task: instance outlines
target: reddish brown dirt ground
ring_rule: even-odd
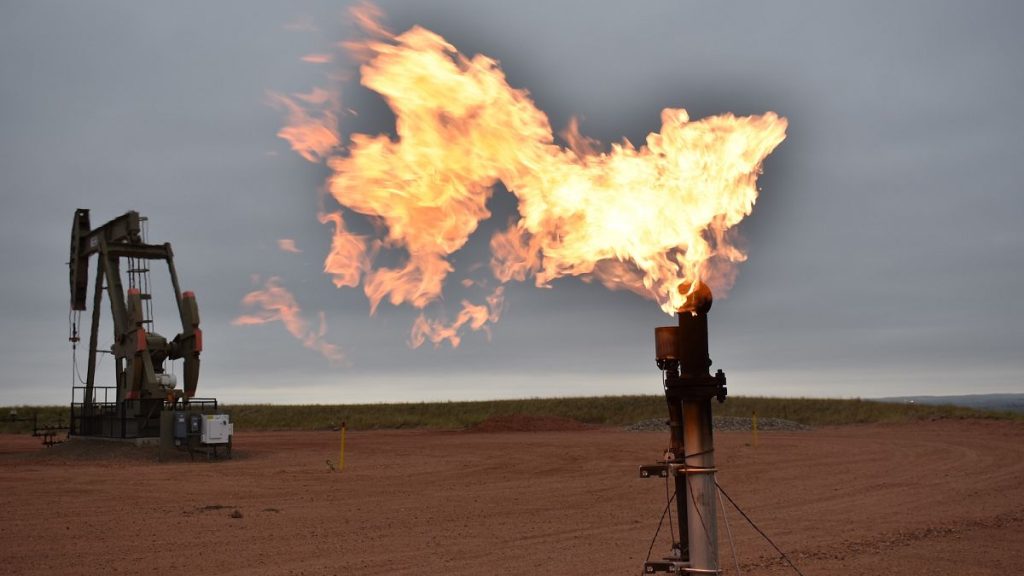
[[[153,450],[78,441],[45,450],[29,437],[0,435],[0,572],[7,574],[206,574],[233,575],[408,574],[424,575],[515,574],[602,575],[638,574],[664,504],[663,481],[637,479],[637,464],[654,462],[663,450],[664,434],[593,430],[476,433],[424,431],[349,432],[344,472],[331,473],[324,460],[337,458],[338,432],[271,432],[238,434],[234,461],[156,463]],[[747,433],[725,432],[716,435],[720,483],[792,558],[807,576],[869,573],[1002,575],[1019,573],[1024,547],[1024,424],[982,421],[939,421],[913,424],[849,426],[788,433],[762,433],[756,448]],[[759,536],[728,510],[741,567],[747,575],[791,573]],[[723,568],[736,573],[721,520]],[[655,556],[668,550],[666,529],[655,546]]]

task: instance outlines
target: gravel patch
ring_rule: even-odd
[[[758,431],[797,431],[810,430],[810,427],[791,420],[776,418],[760,417],[758,421]],[[752,427],[752,419],[748,417],[730,417],[722,416],[713,418],[714,431],[750,431]],[[646,419],[625,427],[625,431],[660,431],[667,432],[669,428],[666,419]]]

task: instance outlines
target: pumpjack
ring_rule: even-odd
[[[184,419],[179,414],[216,411],[216,400],[196,398],[203,340],[199,312],[194,292],[181,292],[170,243],[148,244],[145,240],[147,218],[132,210],[96,228],[91,228],[89,209],[77,209],[72,226],[69,263],[72,318],[77,318],[86,309],[92,256],[96,256],[98,265],[93,288],[87,374],[82,386],[74,385],[70,424],[70,435],[122,438],[174,437],[177,444],[189,444],[187,431],[180,439],[169,423]],[[152,299],[149,276],[150,262],[164,261],[168,268],[182,331],[169,339],[153,330]],[[109,351],[115,362],[115,386],[97,386],[97,356],[105,352],[98,345],[103,292],[108,294],[113,326],[113,342]],[[165,361],[183,359],[182,386],[179,390],[176,375],[168,373]],[[75,347],[79,339],[77,321],[72,321],[70,340]],[[196,420],[197,435],[203,423]],[[226,418],[220,415],[225,426],[230,427]]]

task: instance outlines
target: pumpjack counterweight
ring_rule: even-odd
[[[663,373],[663,386],[669,414],[670,440],[664,459],[655,464],[640,467],[640,478],[663,478],[673,483],[677,541],[673,541],[670,555],[659,561],[647,561],[644,566],[644,573],[695,574],[719,574],[715,472],[711,399],[724,403],[727,393],[725,374],[720,370],[711,376],[708,349],[707,314],[712,304],[712,293],[703,283],[689,296],[687,307],[678,311],[679,325],[655,328],[656,362]]]

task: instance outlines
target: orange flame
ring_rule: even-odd
[[[364,3],[353,15],[372,38],[344,45],[362,60],[361,83],[382,96],[396,116],[396,136],[352,134],[344,151],[335,142],[329,152],[320,147],[306,155],[322,126],[300,116],[288,127],[296,131],[285,137],[309,161],[324,161],[332,171],[326,189],[340,206],[365,216],[378,226],[382,237],[372,240],[348,232],[340,212],[321,215],[321,221],[334,223],[333,247],[324,265],[337,286],[362,286],[373,312],[383,300],[422,309],[440,299],[448,276],[455,270],[448,258],[464,246],[481,221],[491,217],[487,205],[494,185],[500,182],[518,198],[518,218],[491,239],[491,272],[500,283],[531,278],[538,287],[568,275],[597,280],[609,288],[628,290],[657,302],[666,313],[674,313],[701,281],[720,293],[731,285],[735,264],[746,257],[731,241],[730,230],[751,212],[757,197],[756,181],[763,161],[784,139],[787,121],[774,113],[742,117],[726,114],[692,121],[684,109],[663,109],[660,132],[650,133],[641,147],[624,141],[605,151],[600,143],[581,135],[574,119],[562,136],[569,147],[557,144],[547,117],[535,106],[526,91],[509,86],[497,62],[483,55],[467,57],[437,34],[417,26],[397,36],[379,24],[380,10]],[[452,325],[419,315],[409,340],[414,347],[425,342],[459,344],[459,330],[483,330],[500,317],[502,291],[499,286],[486,306],[466,301]],[[378,248],[402,249],[408,257],[397,267],[373,265]]]
[[[298,248],[294,239],[286,238],[282,238],[277,241],[279,249],[285,252],[294,253],[302,253],[301,249]]]
[[[319,53],[312,53],[304,56],[300,59],[304,62],[316,64],[327,64],[331,62],[333,58],[331,54]]]
[[[324,158],[340,144],[335,113],[328,109],[319,112],[308,110],[298,103],[296,99],[304,102],[310,106],[327,106],[331,99],[326,90],[318,89],[308,94],[294,94],[294,99],[280,94],[270,93],[267,98],[274,107],[287,109],[288,115],[288,124],[277,133],[279,137],[289,142],[293,150],[310,162],[317,162]]]
[[[267,279],[262,290],[255,290],[247,294],[242,301],[243,305],[257,309],[254,313],[240,315],[233,320],[232,324],[241,326],[263,324],[279,320],[293,336],[301,341],[304,346],[321,354],[336,366],[345,362],[345,355],[339,347],[324,340],[327,329],[326,321],[323,312],[318,313],[319,322],[318,329],[312,329],[302,314],[301,309],[292,294],[280,284],[280,278],[272,277]]]
[[[461,343],[460,331],[467,326],[473,331],[483,330],[489,339],[491,334],[487,323],[496,323],[500,318],[502,312],[504,300],[504,287],[500,286],[486,298],[487,305],[476,305],[466,300],[462,300],[462,309],[453,323],[449,324],[439,320],[428,319],[421,313],[414,322],[410,339],[410,345],[414,348],[421,346],[425,341],[430,340],[437,348],[446,340],[455,348]]]
[[[363,272],[369,268],[369,262],[366,252],[365,238],[348,232],[340,212],[320,213],[319,218],[320,222],[325,224],[330,222],[335,225],[330,254],[325,258],[324,269],[325,273],[331,274],[337,287],[355,287],[359,285]]]

